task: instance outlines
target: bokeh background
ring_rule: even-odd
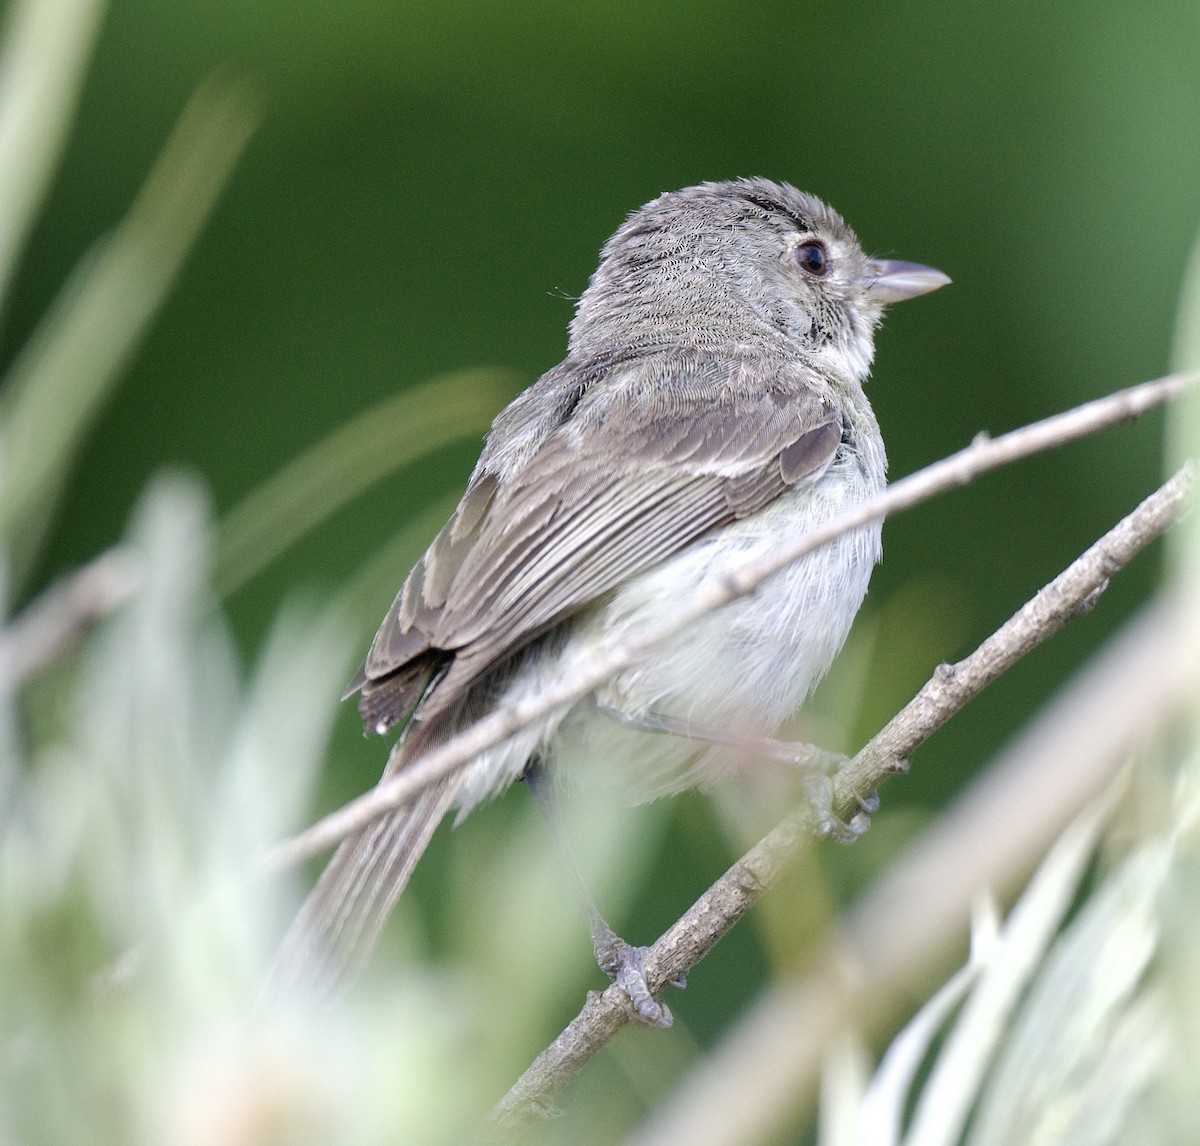
[[[193,91],[215,73],[251,83],[259,124],[170,294],[87,433],[15,606],[120,539],[149,480],[166,467],[198,474],[217,520],[341,424],[436,375],[482,366],[503,368],[486,393],[494,409],[563,356],[566,326],[603,242],[628,211],[662,191],[703,180],[757,174],[795,183],[836,205],[872,252],[930,263],[952,275],[953,286],[888,315],[870,389],[897,477],[954,450],[982,430],[999,432],[1169,369],[1181,284],[1200,220],[1200,6],[1186,2],[988,5],[741,2],[444,4],[425,1],[115,0],[106,6],[60,166],[23,251],[0,330],[0,369],[13,362],[82,255],[121,219]],[[817,730],[851,751],[912,693],[936,663],[965,653],[1153,487],[1164,469],[1162,417],[1153,416],[998,473],[894,520],[850,656],[815,706]],[[481,416],[389,473],[217,602],[248,675],[285,601],[326,602],[400,537],[399,554],[431,535],[441,506],[462,487],[480,445]],[[848,894],[1009,738],[1153,588],[1162,557],[1155,549],[1116,579],[1096,610],[1020,665],[919,751],[910,776],[887,786],[874,837],[823,862],[829,904]],[[613,883],[614,923],[635,940],[655,936],[736,853],[735,814],[692,797],[633,815],[645,840],[615,849],[631,873]],[[486,964],[487,934],[464,931],[477,878],[508,833],[538,830],[516,793],[435,842],[388,952],[426,966]],[[751,922],[724,943],[672,1005],[692,1050],[706,1046],[770,974],[779,946]],[[387,746],[362,736],[351,704],[338,711],[310,812],[326,809],[374,782]],[[581,923],[560,952],[566,982],[491,1082],[495,1094],[597,983]],[[408,568],[397,558],[393,576],[374,574],[346,611],[332,675],[347,673]],[[666,1083],[615,1056],[601,1077],[642,1076],[639,1095],[613,1117],[613,1135]],[[549,881],[550,911],[574,912],[566,883]],[[500,894],[523,896],[518,868]]]

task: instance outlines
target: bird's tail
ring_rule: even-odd
[[[452,804],[461,783],[461,771],[433,784],[404,806],[381,817],[340,845],[287,931],[277,954],[271,975],[272,988],[285,991],[296,985],[317,990],[330,988],[347,979],[363,966],[385,921],[439,823]]]

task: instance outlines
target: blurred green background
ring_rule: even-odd
[[[525,383],[562,357],[572,304],[595,264],[598,247],[628,211],[667,188],[750,173],[788,180],[833,202],[873,252],[923,260],[951,274],[954,288],[893,314],[881,334],[872,394],[897,476],[960,446],[980,429],[999,431],[1166,369],[1181,273],[1200,217],[1200,5],[1179,3],[1054,6],[1012,3],[985,10],[958,5],[636,4],[229,3],[120,0],[110,6],[66,156],[14,287],[0,354],[12,355],[83,248],[119,218],[192,89],[215,69],[251,76],[264,100],[262,125],[173,294],[79,458],[41,578],[85,560],[117,536],[146,477],[166,462],[199,470],[222,511],[303,449],[366,406],[440,372],[481,364],[511,367]],[[1148,489],[1159,468],[1159,427],[1153,419],[1015,469],[891,523],[869,606],[875,610],[915,583],[930,582],[954,641],[932,655],[959,654]],[[337,586],[428,499],[461,487],[479,445],[472,439],[386,481],[238,594],[231,604],[238,632],[250,649],[289,585]],[[935,796],[970,744],[995,742],[1136,596],[1150,575],[1147,562],[1121,579],[1098,616],[1064,636],[942,734],[889,802]],[[870,718],[887,713],[929,665],[889,649],[897,678],[879,679]]]
[[[662,191],[706,179],[758,174],[795,183],[837,206],[871,252],[928,262],[952,275],[954,286],[888,316],[870,389],[897,477],[962,446],[979,430],[998,432],[1167,370],[1181,279],[1200,220],[1200,5],[1184,2],[968,5],[939,3],[551,3],[526,0],[470,5],[362,0],[116,0],[108,6],[62,164],[19,266],[0,333],[0,367],[10,362],[82,253],[123,215],[191,92],[215,71],[250,79],[261,102],[260,125],[167,303],[86,439],[24,597],[118,539],[148,478],[166,465],[200,473],[221,516],[303,450],[370,406],[444,372],[484,365],[512,370],[511,395],[563,356],[566,326],[603,242],[628,211]],[[938,661],[962,655],[1154,486],[1163,466],[1161,418],[1153,417],[1010,469],[887,523],[882,565],[864,609],[857,687],[833,746],[852,750],[912,693]],[[298,589],[318,598],[334,593],[429,505],[460,490],[480,445],[475,432],[390,475],[236,591],[226,605],[241,654],[251,662],[282,602]],[[1116,580],[1097,610],[1027,660],[920,750],[909,778],[888,785],[877,830],[910,822],[943,800],[1010,735],[1151,589],[1158,558],[1149,555]],[[649,940],[730,858],[704,802],[685,798],[667,811],[671,831],[647,858],[630,913],[615,921],[635,940]],[[673,1005],[703,1041],[718,1029],[764,967],[751,928],[741,928],[693,978],[693,989]],[[387,752],[383,742],[363,739],[350,704],[339,715],[320,798],[325,808],[373,783]],[[511,799],[436,843],[414,886],[437,944],[447,850],[485,840],[520,811]],[[407,570],[399,565],[355,606],[360,647]],[[874,853],[866,840],[833,878],[853,882]],[[579,983],[595,985],[579,926]]]

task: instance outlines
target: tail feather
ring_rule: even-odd
[[[287,931],[277,954],[271,977],[275,989],[305,986],[310,989],[330,988],[352,976],[364,964],[388,916],[443,816],[450,809],[462,781],[460,772],[435,783],[404,806],[383,816],[341,844]]]

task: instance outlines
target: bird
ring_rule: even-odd
[[[866,255],[843,217],[817,197],[786,183],[744,177],[668,191],[631,213],[607,242],[570,325],[566,357],[498,413],[457,508],[404,581],[345,694],[356,694],[365,730],[382,735],[401,726],[383,776],[390,777],[500,705],[532,698],[610,643],[653,625],[727,567],[763,556],[884,489],[887,462],[880,428],[863,388],[874,357],[874,335],[886,306],[935,290],[951,280],[931,266]],[[747,595],[701,618],[588,695],[521,729],[342,842],[286,933],[276,962],[282,977],[342,980],[363,963],[439,822],[454,807],[462,815],[522,778],[547,806],[557,777],[590,767],[613,774],[635,800],[714,783],[743,765],[747,751],[773,742],[841,650],[881,552],[881,521],[848,532],[785,568]],[[643,1022],[666,1022],[640,971],[639,955],[588,908],[598,962],[624,988]],[[821,808],[828,831],[855,834]],[[780,742],[778,754],[803,763],[807,755]]]

